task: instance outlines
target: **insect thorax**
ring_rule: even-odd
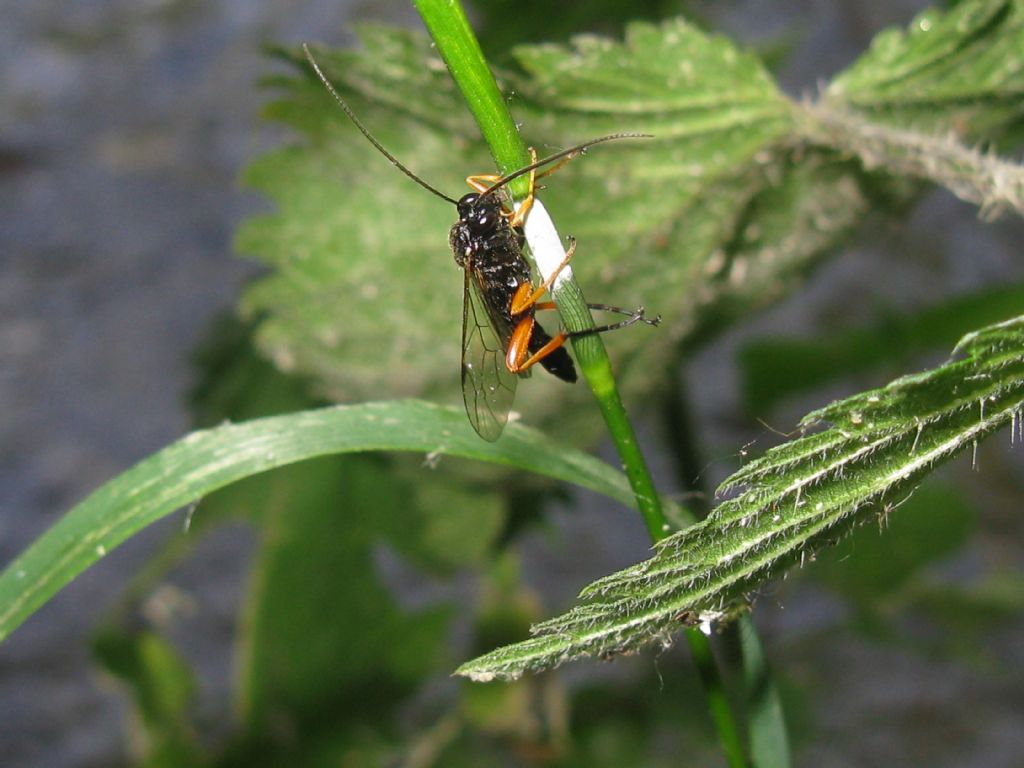
[[[457,204],[459,219],[450,230],[449,241],[456,262],[460,267],[478,270],[505,272],[510,267],[517,272],[527,264],[522,256],[523,233],[513,229],[499,199],[491,195],[483,199],[478,193],[470,193],[462,197]],[[525,279],[530,279],[527,266]]]

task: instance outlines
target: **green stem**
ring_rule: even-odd
[[[723,629],[721,640],[725,650],[719,664],[732,672],[740,688],[746,715],[746,731],[749,743],[747,758],[738,737],[730,732],[732,721],[716,724],[722,744],[727,753],[739,746],[741,751],[730,753],[730,760],[744,760],[759,768],[787,768],[791,763],[786,725],[780,697],[750,615],[743,615]],[[703,464],[696,438],[696,420],[692,415],[691,401],[685,385],[681,383],[672,397],[667,400],[664,421],[667,426],[667,437],[676,458],[676,468],[681,485],[699,501],[690,505],[703,518],[710,510],[708,490],[701,481],[699,471]],[[700,668],[710,654],[710,641],[702,636],[705,649],[697,642],[691,629],[688,638],[695,662],[703,679],[704,673]],[[717,719],[716,705],[720,708],[729,701],[724,690],[712,694],[708,689],[712,717]]]
[[[803,103],[794,107],[793,113],[802,132],[810,142],[855,155],[869,169],[881,168],[892,174],[910,176],[942,185],[962,200],[979,206],[982,218],[991,219],[1008,210],[1024,216],[1024,169],[1021,165],[966,146],[950,135],[929,135],[919,131],[905,130],[870,121],[839,104],[823,101],[816,103]]]
[[[747,760],[736,717],[728,698],[718,666],[714,657],[709,639],[698,629],[688,629],[686,635],[694,663],[703,684],[708,701],[709,713],[715,726],[728,763],[731,768],[748,768],[750,764]]]
[[[500,174],[504,175],[530,164],[529,148],[522,138],[484,57],[478,41],[469,24],[463,8],[457,0],[413,0],[415,5],[450,72],[463,95],[491,151]],[[529,192],[529,180],[525,177],[509,183],[510,193],[517,199],[523,199]]]
[[[606,349],[601,337],[595,334],[571,340],[578,364],[594,395],[637,501],[637,505],[652,541],[656,542],[666,537],[672,530],[665,516],[652,478],[620,396]],[[582,292],[575,280],[570,278],[555,287],[553,294],[566,327],[569,331],[580,331],[594,326],[593,320]]]
[[[500,173],[504,174],[529,164],[529,154],[460,5],[456,0],[415,0],[415,4],[452,76],[462,92],[493,154]],[[664,537],[672,530],[665,517],[650,474],[618,392],[604,344],[597,335],[573,339],[572,345],[581,370],[596,398],[636,498],[647,529],[655,542]],[[593,327],[593,320],[579,287],[571,277],[560,282],[553,292],[563,323],[569,331],[578,331]],[[513,196],[519,199],[529,193],[528,180],[524,177],[519,187],[511,184]]]

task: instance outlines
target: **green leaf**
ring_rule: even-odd
[[[454,455],[521,468],[598,491],[633,507],[634,498],[622,474],[588,455],[554,445],[548,437],[517,424],[509,425],[500,443],[482,442],[469,426],[462,410],[413,401],[342,406],[267,418],[195,432],[146,459],[104,485],[68,513],[0,573],[0,639],[6,638],[21,622],[82,571],[133,534],[158,519],[234,481],[305,459],[336,453],[381,450],[426,452],[432,456]]]
[[[543,152],[610,132],[634,130],[657,133],[654,141],[624,141],[594,149],[546,181],[543,198],[562,229],[581,242],[573,267],[590,300],[628,306],[641,303],[664,316],[663,328],[649,333],[634,329],[606,338],[626,400],[663,385],[664,359],[696,325],[698,315],[723,289],[745,284],[744,302],[762,302],[760,294],[737,272],[707,272],[706,256],[733,239],[732,225],[759,191],[776,187],[779,157],[769,151],[790,130],[790,108],[756,58],[681,21],[630,25],[624,42],[579,37],[572,47],[536,46],[515,51],[527,74],[504,75],[506,93],[515,93],[511,106],[528,141]],[[455,214],[395,170],[353,127],[319,84],[309,77],[279,81],[283,95],[267,112],[302,132],[302,143],[274,152],[250,165],[245,181],[275,201],[276,213],[248,222],[238,236],[237,247],[273,267],[273,273],[247,290],[244,309],[262,319],[258,342],[279,367],[311,375],[320,392],[335,400],[352,401],[387,394],[456,402],[462,280],[447,248],[447,230]],[[428,39],[409,33],[362,28],[363,52],[317,53],[324,70],[381,143],[431,184],[457,198],[467,174],[489,172],[492,163]],[[533,422],[557,415],[565,433],[584,438],[597,430],[592,410],[582,411],[586,391],[537,377],[519,390],[518,408]]]
[[[723,149],[731,149],[722,139],[742,125],[771,133],[772,128],[757,124],[762,120],[785,122],[785,106],[776,87],[755,54],[742,52],[727,38],[705,32],[683,19],[673,19],[660,24],[638,22],[628,25],[622,43],[603,37],[582,34],[573,38],[571,49],[561,45],[525,46],[516,50],[516,58],[532,76],[526,96],[578,114],[576,119],[609,119],[621,119],[623,115],[645,115],[660,122],[651,127],[673,137],[719,134]],[[705,161],[714,164],[722,158]]]
[[[313,144],[276,151],[254,162],[245,172],[244,183],[263,191],[277,202],[278,213],[248,221],[238,233],[237,248],[274,266],[274,277],[257,282],[246,294],[242,307],[262,318],[257,342],[279,368],[311,375],[320,393],[338,401],[367,400],[386,392],[395,397],[415,395],[457,403],[462,278],[446,243],[453,210],[397,172],[355,129],[313,76],[285,82],[286,98],[268,107],[268,114],[308,134]],[[337,84],[385,146],[432,184],[456,196],[466,174],[484,172],[491,162],[483,144],[474,144],[463,168],[457,168],[452,146],[467,147],[473,126],[439,60],[433,59],[421,35],[387,34],[371,29],[363,32],[366,57],[317,53],[324,70],[335,79],[342,71],[349,80]],[[358,82],[381,99],[374,109],[345,83]]]
[[[573,269],[589,300],[628,306],[642,303],[665,320],[657,332],[626,331],[606,337],[626,402],[667,386],[659,372],[679,348],[788,293],[803,280],[809,268],[851,233],[863,218],[873,191],[891,193],[896,182],[867,175],[849,155],[903,176],[932,178],[985,207],[1018,207],[1017,169],[957,146],[933,152],[939,139],[893,128],[880,148],[875,119],[924,127],[934,134],[968,130],[977,138],[996,138],[1020,111],[1019,2],[995,3],[965,2],[949,13],[924,16],[909,34],[886,32],[874,49],[830,87],[820,107],[799,109],[781,94],[757,58],[682,20],[629,25],[623,40],[581,35],[569,45],[522,46],[513,52],[523,71],[499,73],[525,138],[542,152],[610,132],[634,130],[656,134],[652,141],[621,142],[596,148],[546,181],[543,197],[560,228],[580,241]],[[276,213],[246,223],[237,245],[274,269],[247,292],[243,307],[260,319],[259,344],[280,368],[310,375],[319,393],[348,402],[388,394],[457,402],[461,278],[446,248],[446,229],[454,214],[395,170],[360,136],[318,83],[310,77],[277,80],[282,96],[267,113],[301,132],[301,142],[257,160],[245,180],[277,203]],[[428,38],[414,33],[366,26],[360,30],[363,52],[317,53],[326,72],[381,142],[430,183],[458,197],[464,175],[489,171],[491,160]],[[518,407],[534,423],[557,417],[564,431],[582,441],[598,430],[582,391],[539,376],[520,389]],[[856,109],[856,127],[842,121],[842,132],[817,113],[829,108],[831,117]],[[979,74],[977,92],[968,92],[964,72]],[[909,184],[895,196],[910,199]],[[942,168],[928,170],[938,153]]]
[[[619,29],[630,21],[644,18],[653,20],[670,16],[687,14],[687,0],[641,0],[625,4],[618,0],[594,0],[581,4],[566,4],[559,7],[557,15],[552,13],[549,0],[478,0],[472,4],[475,11],[474,27],[488,56],[497,59],[497,54],[525,42],[546,42],[565,39],[582,31]]]
[[[276,751],[294,761],[293,745],[299,740],[312,750],[370,724],[386,740],[394,711],[434,670],[451,666],[441,653],[450,612],[441,607],[415,612],[397,604],[378,564],[381,548],[394,547],[413,568],[447,572],[481,560],[495,538],[505,516],[504,500],[486,487],[467,488],[450,462],[438,462],[425,473],[421,456],[332,456],[295,464],[237,482],[205,498],[186,537],[172,536],[172,549],[185,542],[195,544],[202,527],[242,514],[255,525],[258,542],[238,634],[235,703],[242,725],[232,749],[264,757]],[[248,329],[228,320],[217,324],[199,356],[205,374],[194,396],[204,424],[217,424],[312,406],[296,378],[282,375],[254,353]]]
[[[792,765],[788,734],[780,695],[759,637],[750,616],[741,616],[738,620],[739,651],[742,659],[743,688],[749,724],[750,752],[753,765],[759,768],[786,768]]]
[[[916,17],[906,33],[890,28],[877,36],[868,52],[830,84],[825,93],[825,102],[872,113],[874,118],[902,126],[951,130],[965,136],[990,136],[1021,116],[1024,89],[1024,5],[1018,0],[968,0],[947,12],[931,9]]]
[[[663,541],[654,558],[590,584],[582,593],[585,602],[568,613],[534,626],[535,638],[497,650],[464,665],[457,672],[475,679],[512,678],[583,656],[623,653],[655,640],[666,642],[680,625],[731,619],[745,608],[748,595],[773,576],[812,555],[819,546],[837,541],[857,524],[895,510],[923,475],[1009,423],[1016,439],[1017,420],[1024,405],[1024,321],[1022,317],[964,336],[956,350],[961,358],[926,373],[903,377],[885,387],[842,400],[807,416],[801,426],[833,425],[777,447],[725,480],[718,492],[738,494],[720,504],[706,520]]]
[[[406,482],[408,505],[399,525],[390,525],[388,517],[380,517],[381,533],[408,558],[422,567],[445,570],[480,561],[491,545],[505,517],[504,498],[480,482],[467,487],[465,474],[442,464],[424,475],[420,459],[392,462],[392,484]],[[256,353],[252,345],[251,328],[225,316],[213,326],[206,342],[195,356],[202,370],[200,382],[192,394],[192,409],[200,425],[210,425],[302,410],[325,405],[310,398],[302,381],[282,374]],[[213,498],[204,499],[202,514],[193,516],[190,534],[239,514],[258,524],[280,504],[288,505],[295,494],[312,490],[306,470],[293,468],[253,477],[219,491]]]
[[[1024,171],[1019,164],[1001,159],[964,142],[999,142],[1009,147],[1020,141],[1021,96],[1024,92],[1024,2],[1020,0],[976,0],[960,3],[948,12],[928,11],[916,18],[907,34],[892,29],[877,36],[870,51],[831,84],[819,102],[801,104],[797,121],[807,143],[830,147],[842,155],[855,155],[867,169],[882,169],[889,177],[921,179],[943,185],[961,199],[980,206],[984,216],[993,216],[1008,209],[1024,216]]]
[[[709,191],[703,201],[712,211],[719,207],[722,217],[709,219],[722,230],[718,234],[723,244],[704,261],[701,280],[705,281],[705,303],[694,307],[696,325],[693,334],[696,342],[719,331],[755,308],[780,300],[801,284],[812,266],[852,232],[869,209],[869,197],[862,188],[860,173],[852,163],[813,149],[802,150],[798,157],[783,153],[765,172],[773,181],[760,187],[741,177]],[[728,212],[721,210],[736,198],[744,199],[744,205]],[[702,224],[681,220],[677,228],[699,230]]]

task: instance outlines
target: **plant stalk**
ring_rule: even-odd
[[[979,206],[982,219],[991,220],[1008,211],[1024,217],[1024,167],[965,145],[953,134],[936,136],[871,122],[855,112],[828,101],[795,105],[796,123],[810,142],[854,155],[869,169],[881,168],[891,173],[925,180],[945,187],[960,199]]]
[[[519,134],[462,8],[456,0],[413,0],[452,76],[462,92],[491,150],[500,173],[506,174],[528,164],[530,160],[528,149]],[[660,541],[671,532],[652,479],[619,395],[605,347],[598,335],[587,335],[572,341],[577,361],[595,396],[632,488],[652,542]],[[708,638],[698,630],[690,630],[687,636],[709,699],[709,707],[730,765],[736,767],[747,765],[737,721],[725,694],[725,688],[713,656]],[[552,291],[565,327],[571,332],[592,328],[594,323],[581,290],[566,268]],[[530,192],[525,177],[522,185],[510,184],[512,197],[520,200]],[[527,238],[533,248],[529,222],[537,218],[543,207],[535,203],[535,210],[527,221]]]
[[[529,150],[521,137],[460,4],[454,0],[415,0],[415,4],[452,76],[465,98],[495,159],[500,173],[504,174],[530,164]],[[618,392],[604,344],[596,334],[571,340],[581,370],[595,396],[637,500],[645,525],[654,542],[669,534],[671,528],[664,515],[650,474]],[[566,267],[552,291],[564,326],[572,333],[595,327],[581,290]],[[529,180],[523,177],[521,185],[510,184],[513,199],[521,199],[529,193]],[[529,222],[538,217],[532,214],[527,220],[527,240],[533,245]]]

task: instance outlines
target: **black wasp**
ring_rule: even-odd
[[[633,311],[592,303],[590,308],[629,316],[621,322],[575,332],[560,331],[553,337],[535,322],[535,311],[555,309],[553,301],[540,301],[572,257],[576,244],[572,237],[563,261],[543,283],[535,286],[529,264],[523,256],[524,234],[522,225],[533,202],[536,178],[552,173],[570,159],[597,143],[623,138],[638,138],[643,134],[615,134],[601,137],[538,160],[531,148],[532,163],[506,176],[476,175],[467,177],[467,182],[474,191],[455,201],[412,173],[371,135],[321,70],[307,45],[302,47],[314,72],[361,133],[397,168],[434,195],[457,206],[459,219],[450,230],[449,242],[458,265],[464,269],[464,290],[461,383],[467,415],[475,431],[487,441],[497,440],[507,422],[519,376],[528,376],[533,365],[539,363],[554,376],[571,383],[577,380],[576,368],[564,347],[565,340],[617,329],[639,321],[656,326],[661,318],[646,319],[643,307]],[[529,173],[529,194],[515,212],[496,194],[510,182]],[[538,169],[555,163],[540,175]]]

